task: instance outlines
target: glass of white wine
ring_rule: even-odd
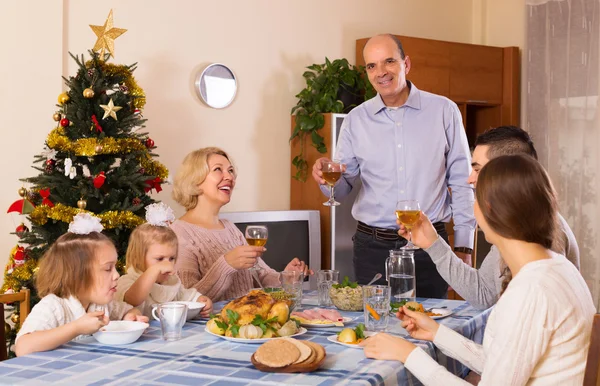
[[[245,233],[245,237],[248,245],[255,246],[265,246],[267,242],[268,236],[268,230],[266,226],[262,225],[250,225],[246,227]],[[253,270],[259,270],[256,264],[249,269]]]
[[[421,213],[419,202],[416,200],[399,200],[396,206],[396,216],[402,225],[407,229],[409,233],[409,237],[408,241],[406,245],[400,248],[402,250],[414,250],[419,249],[412,242],[412,227],[419,221]]]
[[[346,169],[346,165],[335,160],[333,161],[323,161],[321,165],[322,169],[323,178],[327,184],[330,188],[330,198],[322,205],[329,206],[337,206],[341,204],[334,199],[334,186],[339,179],[341,178],[342,174]]]

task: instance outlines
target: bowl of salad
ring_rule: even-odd
[[[363,311],[363,298],[362,287],[356,282],[351,282],[346,275],[341,283],[332,285],[329,292],[330,298],[333,304],[339,309],[345,311]]]

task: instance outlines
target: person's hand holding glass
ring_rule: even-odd
[[[322,168],[321,170],[323,179],[330,188],[330,198],[322,205],[329,206],[337,206],[341,204],[334,199],[334,186],[341,177],[346,170],[346,165],[341,163],[335,159],[334,161],[328,160],[324,160],[320,163]]]
[[[266,226],[260,225],[250,225],[246,227],[245,233],[245,237],[247,242],[249,246],[263,247],[266,245],[268,237],[268,230]],[[255,265],[249,269],[258,269]]]
[[[406,250],[412,250],[419,249],[412,242],[412,237],[411,230],[413,226],[419,222],[421,215],[421,211],[419,203],[417,200],[401,200],[397,202],[396,211],[396,216],[398,221],[405,227],[408,232],[407,244],[399,249]]]

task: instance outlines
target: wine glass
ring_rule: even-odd
[[[245,233],[245,237],[248,244],[252,246],[265,246],[267,242],[268,236],[268,230],[266,226],[262,225],[250,225],[246,227]],[[258,269],[255,263],[255,265],[249,269],[253,270]]]
[[[400,248],[402,250],[414,250],[419,249],[412,242],[412,235],[411,231],[413,226],[419,221],[421,213],[419,202],[416,200],[399,200],[396,206],[396,216],[402,225],[407,229],[409,233],[409,237],[408,241],[406,245]]]
[[[341,177],[342,173],[346,171],[346,165],[336,160],[332,161],[324,161],[321,163],[322,169],[323,178],[327,184],[330,188],[330,198],[322,205],[329,206],[337,206],[341,204],[334,199],[334,186]]]

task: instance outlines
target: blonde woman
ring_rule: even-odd
[[[194,288],[215,301],[234,298],[243,295],[256,286],[248,269],[255,265],[259,268],[258,273],[259,279],[264,286],[280,286],[279,274],[265,264],[261,257],[266,248],[248,245],[244,236],[235,225],[228,221],[219,219],[219,213],[222,207],[230,202],[236,181],[236,172],[227,153],[216,147],[207,147],[192,152],[186,156],[174,179],[173,198],[188,211],[171,225],[179,240],[179,253],[176,265],[177,273],[186,288]],[[311,273],[306,265],[295,257],[284,270],[303,271],[307,274]]]

